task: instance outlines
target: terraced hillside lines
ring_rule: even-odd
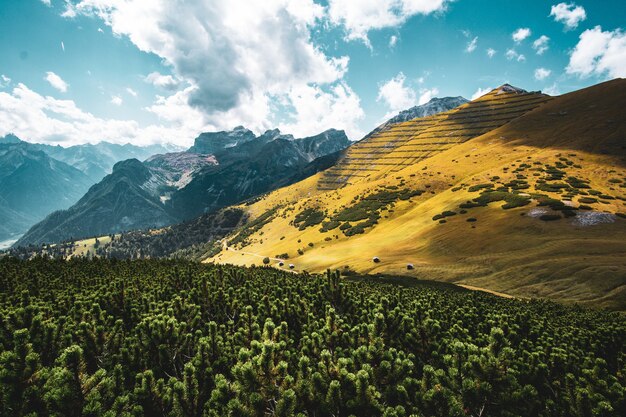
[[[366,178],[379,178],[390,173],[394,173],[462,143],[496,129],[536,108],[552,98],[539,93],[525,93],[505,92],[501,89],[496,89],[479,99],[461,106],[453,110],[428,117],[416,119],[395,125],[352,146],[338,165],[324,172],[318,184],[319,190],[333,190]]]
[[[430,116],[395,125],[388,129],[365,139],[348,149],[345,157],[338,164],[324,172],[318,183],[318,190],[333,190],[349,183],[350,179],[356,179],[368,177],[370,173],[377,171],[379,164],[374,164],[367,162],[380,160],[403,143],[411,139],[422,131],[434,125],[438,116]]]

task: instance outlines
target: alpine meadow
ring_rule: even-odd
[[[626,33],[624,1],[558,0],[269,0],[0,0],[0,417],[626,417]]]

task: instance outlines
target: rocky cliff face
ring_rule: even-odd
[[[202,154],[214,154],[218,152],[255,139],[255,136],[253,132],[241,126],[237,126],[234,130],[230,131],[208,132],[200,134],[195,140],[194,145],[187,152]]]

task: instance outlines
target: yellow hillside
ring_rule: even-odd
[[[248,208],[253,220],[237,234],[227,237],[222,252],[207,261],[257,265],[267,255],[277,267],[278,255],[288,255],[284,268],[293,263],[295,270],[321,271],[330,268],[367,273],[401,274],[458,283],[524,297],[545,297],[626,311],[626,219],[626,148],[626,80],[616,80],[556,98],[534,93],[507,92],[500,88],[477,100],[440,115],[407,122],[353,145],[343,160],[334,167],[304,181],[276,191]]]

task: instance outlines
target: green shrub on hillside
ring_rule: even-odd
[[[296,274],[267,267],[245,269],[237,267],[162,260],[128,262],[75,260],[68,262],[37,259],[27,262],[0,259],[0,416],[249,416],[253,417],[274,416],[421,416],[454,417],[477,416],[622,416],[626,410],[624,360],[626,353],[626,320],[623,315],[562,306],[546,301],[505,299],[444,284],[432,284],[381,277],[341,279],[337,273],[320,276]]]
[[[318,209],[314,208],[307,208],[295,216],[293,222],[294,226],[300,230],[304,230],[310,226],[314,226],[320,224],[324,220],[326,216],[324,212]]]

